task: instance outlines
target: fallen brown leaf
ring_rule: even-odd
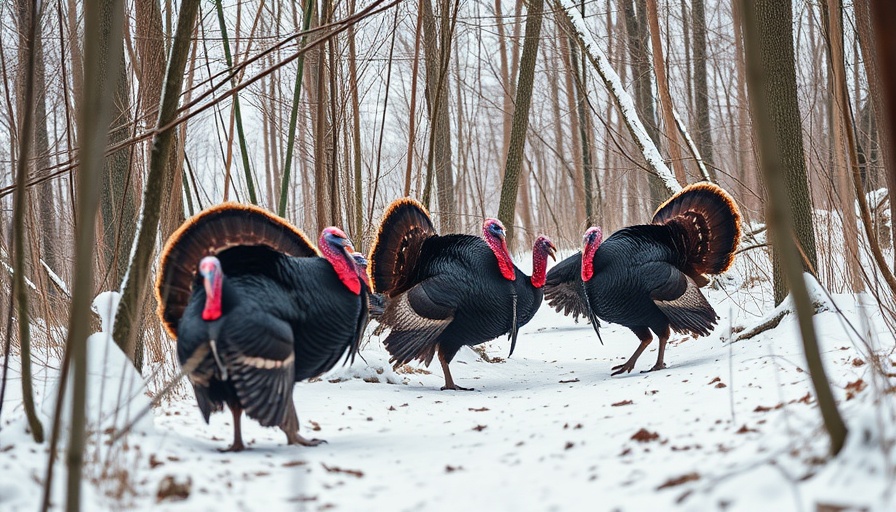
[[[190,495],[192,484],[192,479],[188,476],[185,481],[181,482],[177,481],[173,475],[167,475],[160,481],[156,496],[157,502],[166,501],[181,501],[187,499]]]
[[[483,412],[491,410],[486,407],[482,407],[480,408],[468,408],[469,411],[476,412]]]
[[[691,472],[677,477],[671,478],[657,488],[657,490],[661,490],[667,488],[678,486],[688,482],[693,481],[700,479],[700,475],[695,472]]]
[[[868,386],[861,378],[853,382],[849,383],[845,386],[846,394],[846,399],[849,400],[853,399],[857,394],[864,390]]]
[[[472,428],[472,430],[476,431],[480,431],[480,432],[486,429],[488,427],[485,425],[478,425]]]
[[[611,404],[611,406],[615,407],[629,405],[633,404],[633,400],[622,400],[622,401]]]
[[[341,473],[351,475],[360,478],[364,476],[364,474],[361,470],[349,469],[345,469],[335,466],[327,466],[325,463],[321,463],[322,467],[328,472],[335,473]]]
[[[564,384],[567,383],[573,383],[581,381],[577,378],[572,378],[574,379],[566,380],[561,380],[558,382]]]
[[[758,430],[750,428],[745,424],[735,432],[738,434],[743,434],[753,432],[758,432]]]
[[[659,434],[655,432],[651,432],[643,428],[642,428],[634,434],[630,439],[643,443],[644,443],[659,439]]]

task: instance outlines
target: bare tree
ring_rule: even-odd
[[[151,258],[154,253],[164,191],[170,189],[174,178],[170,175],[169,156],[174,148],[175,129],[168,126],[176,115],[184,79],[184,73],[189,54],[192,32],[199,6],[199,0],[185,0],[181,5],[175,34],[170,54],[156,127],[157,131],[153,139],[149,170],[143,193],[141,219],[129,269],[128,278],[124,284],[121,301],[116,316],[113,337],[139,370],[142,366],[143,358],[142,347],[137,344],[137,334],[141,328],[143,305],[151,269]]]
[[[794,298],[809,370],[825,426],[831,439],[831,452],[836,455],[842,448],[847,432],[834,400],[822,363],[812,320],[814,310],[803,277],[803,267],[800,252],[814,257],[814,238],[808,246],[799,218],[799,208],[808,205],[808,191],[805,186],[805,169],[802,159],[802,148],[793,55],[792,6],[790,0],[742,0],[745,46],[751,109],[759,138],[761,167],[770,199],[767,216],[774,245],[779,254],[776,267],[782,264]],[[796,233],[796,241],[789,236],[793,229]],[[811,234],[811,220],[808,228]]]
[[[513,241],[515,211],[526,136],[529,120],[529,114],[543,13],[544,0],[533,0],[529,3],[519,77],[517,83],[517,91],[510,139],[498,213],[498,217],[506,227],[508,240]]]

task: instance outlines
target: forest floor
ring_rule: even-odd
[[[250,449],[241,453],[219,453],[232,440],[231,414],[215,414],[206,426],[190,392],[182,392],[159,407],[123,442],[109,446],[101,427],[91,436],[85,473],[91,482],[84,487],[85,510],[328,510],[792,510],[896,511],[894,476],[894,341],[872,301],[844,294],[820,301],[815,323],[821,336],[826,368],[850,432],[845,449],[833,460],[806,368],[794,315],[786,315],[778,326],[746,341],[728,342],[740,329],[758,325],[771,310],[767,290],[729,280],[707,294],[722,319],[712,335],[697,340],[676,335],[666,355],[667,370],[610,377],[610,368],[625,361],[637,345],[633,333],[617,325],[604,325],[602,347],[588,324],[572,322],[544,305],[522,332],[514,356],[504,360],[509,344],[504,338],[484,345],[489,363],[472,350],[462,350],[451,367],[456,381],[476,391],[439,391],[443,381],[438,365],[396,373],[389,366],[379,338],[372,335],[352,368],[338,368],[318,381],[297,384],[294,394],[304,435],[329,441],[315,448],[287,446],[282,432],[244,420],[242,433]],[[16,358],[11,359],[10,383],[0,421],[0,510],[37,510],[46,467],[46,445],[36,445],[26,433]],[[50,365],[37,371],[38,401],[51,394],[57,371]],[[655,344],[638,361],[638,370],[652,367],[657,353]],[[63,499],[65,473],[60,468],[53,486],[57,504]],[[140,393],[135,403],[149,402]]]

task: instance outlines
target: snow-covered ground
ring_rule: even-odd
[[[155,410],[154,421],[145,423],[121,443],[107,446],[108,434],[94,434],[87,452],[85,510],[151,509],[174,510],[716,510],[896,510],[894,475],[894,342],[873,302],[848,295],[833,296],[860,338],[828,303],[816,317],[827,369],[851,433],[845,449],[835,460],[827,457],[828,444],[811,388],[793,315],[785,316],[779,326],[752,339],[728,343],[741,328],[756,325],[771,309],[768,291],[727,278],[722,288],[707,292],[722,321],[710,337],[695,339],[675,337],[666,357],[669,368],[661,372],[610,377],[610,367],[625,361],[637,345],[632,332],[611,324],[601,330],[606,346],[601,346],[589,325],[564,318],[545,305],[522,331],[514,357],[503,361],[510,344],[504,339],[485,344],[487,356],[503,360],[488,363],[472,350],[461,351],[451,368],[458,384],[476,387],[474,392],[438,391],[443,381],[438,365],[412,372],[392,372],[378,337],[371,337],[353,368],[338,368],[318,381],[297,384],[294,394],[304,435],[329,441],[315,448],[286,447],[282,432],[244,420],[245,453],[219,453],[231,440],[231,414],[218,414],[205,426],[191,395],[176,397]],[[46,445],[35,445],[25,431],[16,358],[12,358],[12,369],[0,425],[0,511],[34,510],[38,507],[47,458]],[[37,373],[38,402],[54,392],[56,368],[40,368]],[[188,497],[178,502],[172,497],[156,503],[163,480],[169,490],[189,481]],[[650,368],[656,356],[655,346],[640,358],[638,369]],[[55,476],[56,504],[63,500],[64,471]],[[865,341],[879,348],[869,355]]]

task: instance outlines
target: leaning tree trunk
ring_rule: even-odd
[[[515,211],[527,131],[539,41],[543,15],[544,0],[532,0],[529,5],[523,46],[511,132],[498,213],[498,217],[506,227],[508,244],[512,244],[514,231]]]
[[[166,38],[163,25],[161,10],[158,0],[141,0],[135,3],[135,11],[136,49],[141,65],[138,71],[138,79],[140,83],[140,105],[144,119],[156,120],[164,83],[166,59],[165,44]],[[166,206],[161,217],[161,235],[164,240],[184,221],[183,196],[182,163],[177,151],[171,151],[166,165],[170,168],[172,179],[171,188],[163,191],[163,202]],[[178,145],[177,134],[174,134],[174,146]],[[130,242],[126,249],[130,250]]]
[[[21,374],[23,398],[23,404],[30,429],[35,442],[42,443],[44,437],[43,428],[35,412],[31,365],[30,328],[28,301],[28,292],[25,281],[25,214],[28,207],[28,191],[26,187],[29,157],[32,153],[32,147],[34,128],[34,102],[36,57],[37,53],[35,47],[39,32],[38,14],[34,10],[35,3],[21,0],[25,3],[19,4],[20,50],[20,64],[24,67],[20,76],[21,119],[19,127],[18,156],[16,163],[16,184],[13,200],[13,294],[16,305],[16,316],[18,320],[21,357]]]
[[[814,244],[808,248],[797,216],[806,214],[797,210],[796,203],[805,207],[808,200],[808,191],[800,192],[794,187],[796,180],[805,185],[805,168],[803,163],[799,111],[797,107],[796,82],[794,69],[792,27],[792,6],[790,0],[742,0],[742,7],[750,103],[760,145],[760,165],[769,197],[767,217],[771,236],[780,262],[776,266],[782,266],[790,284],[798,316],[808,367],[824,423],[831,439],[831,452],[835,455],[842,449],[847,431],[836,405],[823,366],[813,324],[814,309],[805,284],[800,249],[814,258]],[[792,230],[796,230],[796,242],[804,246],[799,249],[790,235]],[[794,197],[800,193],[806,193],[802,198]]]
[[[113,337],[139,370],[142,366],[143,355],[136,345],[136,336],[142,325],[141,311],[151,271],[151,256],[155,254],[155,247],[164,191],[171,189],[174,178],[168,165],[170,153],[174,150],[175,127],[170,127],[162,131],[157,131],[153,138],[149,169],[144,189],[141,212],[141,221],[127,279],[123,287],[122,296],[116,318]],[[186,63],[188,59],[192,33],[200,0],[184,0],[181,6],[170,54],[156,128],[158,130],[170,124],[175,118],[184,80]]]
[[[124,6],[123,0],[95,0],[85,2],[85,76],[95,78],[85,83],[83,109],[79,114],[79,128],[80,138],[78,184],[78,225],[75,247],[75,272],[69,328],[66,343],[71,356],[73,390],[72,395],[71,429],[67,455],[68,471],[66,508],[70,511],[80,510],[80,491],[86,421],[87,337],[90,330],[90,305],[93,292],[93,265],[95,234],[95,223],[104,156],[112,113],[111,84],[120,77],[116,67],[122,63]]]

